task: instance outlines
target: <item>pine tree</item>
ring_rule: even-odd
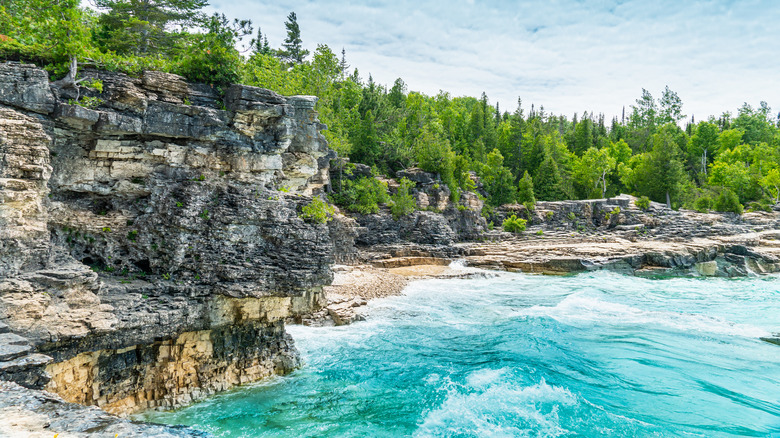
[[[309,51],[302,48],[301,34],[297,19],[295,12],[290,12],[285,23],[285,27],[287,28],[287,36],[283,44],[282,43],[283,48],[278,54],[280,58],[292,64],[299,64],[303,63],[304,59],[309,53]]]
[[[536,200],[534,193],[533,181],[527,170],[525,171],[523,176],[518,185],[517,202],[524,204],[529,202],[533,204]]]
[[[185,32],[175,31],[174,28],[185,28],[201,24],[204,15],[201,11],[208,4],[207,0],[94,0],[97,7],[107,11],[98,18],[100,27],[96,33],[96,39],[102,48],[122,54],[137,54],[170,53],[177,48],[177,43],[187,38],[189,34]]]
[[[563,181],[557,164],[549,152],[545,151],[545,156],[538,170],[537,171],[535,189],[536,194],[540,200],[553,201],[565,200],[567,197],[563,189]]]
[[[251,46],[252,54],[269,55],[273,53],[273,51],[270,47],[267,37],[267,35],[264,35],[258,26],[257,37],[251,41],[250,46]]]
[[[340,61],[339,63],[339,67],[341,74],[341,78],[343,81],[346,77],[350,66],[346,61],[345,48],[342,48],[342,53],[341,51],[342,56]]]

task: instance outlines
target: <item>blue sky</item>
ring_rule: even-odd
[[[734,112],[745,101],[756,107],[761,100],[767,101],[775,114],[780,110],[780,1],[681,1],[598,0],[498,1],[462,0],[443,1],[409,0],[332,1],[288,0],[284,3],[253,0],[211,0],[211,8],[234,18],[249,18],[268,35],[272,47],[279,47],[285,36],[284,22],[289,11],[296,11],[304,45],[312,51],[318,42],[328,44],[336,53],[345,47],[349,64],[358,68],[365,79],[370,72],[376,81],[390,85],[398,76],[404,79],[410,89],[432,94],[444,89],[454,96],[488,94],[492,103],[499,102],[503,110],[513,110],[520,95],[526,109],[533,103],[555,113],[603,112],[609,117],[620,114],[623,105],[630,106],[645,87],[657,98],[667,84],[684,101],[683,112],[699,119],[728,110]]]

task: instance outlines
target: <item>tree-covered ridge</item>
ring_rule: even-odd
[[[327,45],[320,44],[311,56],[302,46],[303,35],[294,12],[286,20],[287,37],[279,50],[271,48],[266,37],[247,20],[230,20],[222,14],[203,15],[204,0],[96,0],[99,12],[79,7],[79,0],[11,0],[0,5],[0,57],[27,60],[46,66],[55,80],[70,72],[77,81],[73,63],[135,74],[149,68],[181,74],[191,81],[208,83],[218,88],[233,82],[268,88],[285,95],[310,94],[318,96],[320,117],[329,127],[325,134],[333,148],[352,161],[371,165],[377,173],[391,173],[414,165],[439,174],[457,201],[459,191],[480,189],[489,205],[540,200],[582,199],[610,196],[626,191],[677,207],[739,211],[742,205],[764,209],[780,200],[780,128],[764,101],[756,108],[745,103],[734,116],[729,112],[697,122],[684,114],[682,101],[668,86],[657,100],[647,89],[621,116],[608,121],[601,114],[585,113],[571,117],[546,113],[543,107],[524,107],[519,98],[513,111],[503,111],[484,94],[479,97],[454,97],[443,91],[433,97],[409,90],[400,78],[388,87],[349,68],[343,48],[340,59]],[[364,210],[372,209],[344,194],[343,198]]]

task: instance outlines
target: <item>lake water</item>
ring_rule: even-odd
[[[780,279],[646,279],[603,272],[558,277],[504,273],[487,278],[418,281],[409,286],[403,295],[371,302],[367,320],[350,326],[325,328],[289,327],[306,365],[291,375],[219,395],[175,412],[145,414],[148,421],[190,425],[222,437],[567,437],[572,436],[689,437],[780,436],[780,347],[758,339],[780,329]]]

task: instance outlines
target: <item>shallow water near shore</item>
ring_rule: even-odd
[[[780,432],[780,347],[758,339],[780,330],[780,278],[731,280],[674,278],[655,280],[601,272],[559,277],[504,273],[486,278],[417,281],[410,285],[401,296],[372,301],[367,320],[350,326],[325,328],[289,327],[306,365],[291,375],[226,393],[174,412],[144,414],[145,421],[190,425],[222,437],[364,437],[454,437],[677,436],[700,437],[769,436]]]

